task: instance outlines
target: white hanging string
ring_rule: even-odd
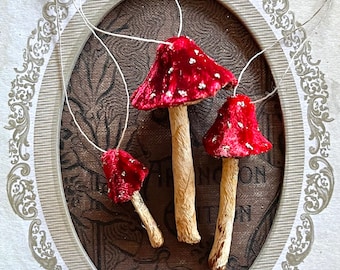
[[[74,4],[77,10],[85,23],[93,29],[97,31],[106,35],[122,38],[133,40],[136,40],[144,42],[155,43],[160,44],[171,45],[171,43],[169,42],[152,39],[143,38],[139,37],[121,34],[114,33],[106,31],[97,27],[91,23],[85,14],[80,3],[79,6],[78,6]],[[178,37],[180,36],[182,31],[183,25],[183,19],[182,10],[180,4],[178,0],[175,0],[179,13],[179,24]]]
[[[65,102],[68,108],[70,114],[76,126],[81,134],[93,147],[102,152],[105,152],[105,150],[96,145],[93,141],[92,142],[82,129],[77,121],[69,102],[68,94],[67,92],[65,80],[63,64],[62,39],[61,31],[58,14],[57,16],[57,22],[58,32],[59,44],[60,62],[61,70],[62,84],[63,90],[65,97]],[[86,25],[95,37],[101,44],[105,49],[111,58],[114,62],[121,77],[123,82],[127,99],[126,106],[126,115],[124,125],[121,136],[116,148],[119,149],[123,140],[128,126],[129,114],[130,99],[127,84],[123,73],[121,69],[119,64],[108,48],[91,27],[85,22]],[[58,10],[58,2],[56,5],[57,12]]]
[[[61,30],[61,26],[59,20],[59,16],[58,11],[59,7],[58,5],[58,1],[56,1],[56,11],[57,13],[56,18],[57,30],[59,42],[58,47],[59,45],[59,57],[61,73],[62,84],[62,88],[65,98],[65,102],[72,118],[74,123],[81,134],[93,147],[100,151],[104,153],[106,151],[105,150],[96,145],[85,133],[80,126],[71,108],[70,104],[66,87],[64,71],[63,62],[62,40]]]
[[[176,4],[178,8],[179,14],[179,28],[177,36],[180,37],[182,31],[183,25],[183,18],[182,9],[180,4],[178,0],[175,0]]]
[[[247,63],[243,68],[238,78],[238,82],[234,89],[233,93],[234,97],[236,94],[244,73],[253,61],[261,55],[272,48],[286,38],[287,38],[288,34],[282,37],[276,41],[270,46],[255,54]],[[279,88],[284,78],[287,74],[296,56],[299,52],[299,48],[302,48],[309,39],[307,37],[299,46],[296,50],[295,54],[293,55],[291,60],[288,64],[288,66],[275,89],[267,95],[259,100],[253,101],[253,103],[257,103],[267,99],[268,98],[275,94]],[[297,31],[302,29],[305,25],[315,18],[322,10],[326,5],[328,2],[329,4],[327,10],[330,8],[331,0],[325,0],[323,3],[313,15],[306,21],[290,33],[291,34]],[[318,27],[324,18],[327,14],[327,12],[326,11],[324,16],[322,16],[322,17],[314,28],[313,31],[315,31]]]
[[[118,37],[125,38],[147,42],[154,42],[154,43],[171,45],[171,43],[152,39],[147,39],[131,36],[126,35],[116,34],[102,30],[93,25],[88,19],[84,13],[81,4],[77,6],[73,0],[73,4],[78,12],[82,18],[86,26],[91,31],[95,38],[99,41],[115,64],[123,82],[125,90],[127,102],[126,103],[126,115],[124,125],[121,136],[116,148],[119,149],[125,136],[126,131],[128,127],[130,102],[130,98],[127,83],[124,75],[118,62],[109,49],[102,40],[96,33],[95,30],[105,34]],[[62,86],[65,97],[65,102],[71,116],[77,128],[83,137],[96,149],[102,152],[105,152],[105,150],[96,145],[86,134],[82,129],[77,120],[70,105],[70,104],[66,87],[63,63],[62,41],[61,28],[59,20],[59,16],[58,12],[59,8],[58,2],[56,2],[56,20],[58,29],[59,47],[60,62],[61,70]],[[181,34],[183,25],[183,21],[182,10],[178,0],[175,0],[179,11],[179,19],[180,21],[179,25],[178,36],[182,35]]]
[[[119,141],[115,149],[119,149],[125,136],[126,131],[128,127],[129,115],[130,115],[129,110],[130,112],[130,97],[127,83],[123,72],[118,62],[109,49],[105,44],[102,39],[98,36],[90,24],[88,24],[88,20],[86,18],[84,21],[85,24],[92,33],[94,36],[101,44],[115,64],[118,71],[121,77],[122,81],[123,82],[126,96],[126,113],[125,120],[121,136]],[[73,2],[73,3],[78,11],[82,10],[81,5],[79,9]]]
[[[251,102],[255,104],[258,103],[259,103],[269,98],[275,94],[278,90],[279,89],[282,82],[285,77],[289,71],[293,62],[294,62],[295,58],[300,51],[297,49],[293,56],[292,56],[284,73],[281,77],[279,81],[277,86],[269,93],[265,96],[261,98]],[[299,47],[303,48],[304,44],[309,41],[308,40],[307,37],[301,44]]]

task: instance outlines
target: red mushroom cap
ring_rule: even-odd
[[[244,157],[250,155],[254,155],[266,152],[272,148],[272,144],[262,135],[258,127],[255,111],[255,106],[251,102],[250,98],[241,94],[232,97],[228,97],[226,102],[219,111],[217,118],[212,126],[204,137],[203,142],[206,151],[211,155],[215,157]]]
[[[105,175],[107,179],[108,189],[108,196],[116,203],[120,203],[125,202],[130,200],[132,195],[135,191],[139,191],[141,187],[144,180],[148,173],[148,169],[140,162],[134,158],[128,153],[122,150],[110,149],[104,153],[101,158]]]
[[[141,110],[147,110],[162,107],[171,107],[183,104],[189,104],[201,99],[215,95],[217,91],[228,84],[235,86],[237,81],[232,72],[217,64],[213,59],[208,56],[189,38],[183,36],[179,37],[172,37],[166,41],[172,44],[162,44],[158,47],[155,61],[151,68],[149,73],[143,83],[136,89],[131,98],[132,105]]]

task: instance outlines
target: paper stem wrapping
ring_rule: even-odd
[[[141,195],[139,191],[135,191],[131,197],[131,201],[143,224],[147,232],[151,246],[154,248],[157,248],[163,245],[164,241],[163,235],[158,227],[158,226],[146,205],[145,204]]]
[[[235,215],[236,198],[236,194],[238,177],[239,168],[238,167],[238,159],[234,158],[222,158],[222,173],[220,187],[220,197],[218,217],[216,225],[214,243],[211,251],[209,257],[209,267],[213,270],[217,269],[221,270],[226,268],[229,256],[232,237],[234,219]]]
[[[127,152],[120,149],[110,149],[103,153],[102,158],[101,158],[105,175],[107,179],[108,189],[108,196],[112,199],[114,203],[122,203],[130,201],[133,203],[134,207],[146,229],[152,247],[156,248],[161,246],[164,242],[162,234],[144,202],[139,192],[143,182],[148,173],[148,169],[140,162]]]
[[[201,238],[198,231],[197,226],[195,204],[195,178],[191,146],[189,120],[186,106],[176,106],[169,109],[170,124],[172,136],[172,164],[174,184],[174,197],[175,217],[178,241],[179,241],[191,244],[198,243]]]

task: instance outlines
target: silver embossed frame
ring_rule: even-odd
[[[80,243],[69,215],[63,192],[59,159],[59,126],[63,101],[58,55],[54,50],[57,38],[56,23],[56,7],[58,7],[61,20],[65,28],[63,32],[64,48],[64,69],[67,81],[83,45],[89,36],[89,31],[82,23],[80,16],[76,14],[71,1],[62,0],[46,1],[42,13],[42,18],[38,20],[37,26],[28,38],[22,68],[16,70],[17,76],[12,82],[8,103],[10,112],[6,128],[12,131],[12,137],[9,142],[9,151],[12,169],[8,172],[7,185],[8,198],[14,212],[21,218],[29,222],[27,230],[29,247],[35,260],[45,269],[95,269]],[[228,8],[235,13],[248,28],[262,48],[270,46],[283,35],[288,37],[282,41],[282,49],[278,47],[265,55],[277,83],[280,79],[294,56],[292,68],[280,85],[279,95],[283,113],[286,137],[286,164],[282,194],[279,208],[271,232],[251,269],[299,269],[299,265],[309,254],[315,237],[313,221],[313,216],[321,213],[327,206],[332,196],[334,181],[333,170],[327,159],[330,149],[330,133],[327,127],[327,122],[332,121],[327,108],[328,92],[324,76],[319,67],[319,61],[313,61],[311,45],[303,42],[307,37],[306,31],[296,22],[294,13],[290,11],[288,0],[238,1],[219,0]],[[88,9],[89,19],[94,23],[98,23],[119,1],[101,1],[89,0],[84,5],[84,9]]]

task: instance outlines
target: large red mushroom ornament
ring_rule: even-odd
[[[139,192],[143,182],[148,173],[148,169],[140,162],[125,151],[118,149],[110,149],[104,153],[101,158],[105,175],[107,179],[108,189],[108,196],[116,203],[123,203],[131,200],[148,234],[151,246],[155,248],[162,246],[164,240],[162,234],[144,202]]]
[[[228,261],[232,236],[234,217],[235,213],[236,193],[238,177],[238,158],[247,156],[260,154],[269,151],[273,146],[260,132],[256,118],[255,107],[249,97],[240,94],[235,96],[229,97],[218,113],[217,119],[204,137],[203,142],[205,148],[208,153],[213,156],[222,158],[222,173],[220,185],[220,194],[219,211],[216,226],[213,246],[209,256],[209,265],[211,269],[225,269]]]
[[[141,110],[146,110],[165,107],[169,110],[170,125],[172,137],[172,162],[174,182],[174,193],[175,215],[177,234],[178,240],[184,242],[192,244],[200,241],[200,236],[197,229],[197,225],[195,207],[195,176],[194,172],[190,136],[189,122],[187,110],[187,105],[194,104],[205,98],[214,96],[218,90],[228,85],[236,85],[237,81],[234,76],[230,71],[219,65],[202,51],[192,40],[184,36],[172,37],[158,47],[155,61],[143,83],[136,89],[131,98],[132,105]]]

